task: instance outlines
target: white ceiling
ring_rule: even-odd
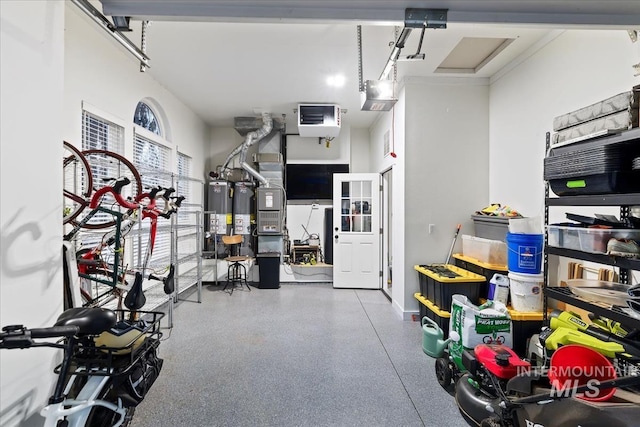
[[[430,77],[490,78],[550,34],[554,29],[582,27],[593,23],[603,28],[603,15],[609,24],[621,29],[632,28],[627,22],[640,22],[640,1],[465,1],[431,2],[381,1],[268,1],[162,0],[153,2],[128,0],[102,0],[104,14],[132,16],[132,32],[126,35],[139,46],[141,19],[149,19],[146,50],[151,67],[146,71],[212,126],[232,126],[234,117],[255,115],[264,110],[276,115],[286,114],[288,131],[295,132],[295,109],[298,103],[336,103],[347,109],[342,122],[355,127],[367,127],[375,120],[377,113],[360,110],[357,34],[357,24],[362,25],[362,75],[364,80],[378,80],[391,51],[390,45],[396,38],[395,30],[403,28],[405,7],[449,7],[447,29],[426,29],[421,51],[427,55],[424,61],[397,63],[397,81],[409,76]],[[511,44],[475,74],[434,74],[434,70],[463,37],[515,38]],[[401,55],[415,54],[421,31],[414,28]],[[331,74],[343,74],[347,81],[342,88],[329,87],[325,80]]]

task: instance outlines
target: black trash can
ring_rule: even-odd
[[[266,253],[257,253],[257,262],[259,269],[259,280],[258,289],[278,289],[280,286],[280,258],[281,254],[278,252],[270,252]]]

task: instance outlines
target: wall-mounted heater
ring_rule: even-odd
[[[341,110],[340,106],[333,104],[298,104],[298,131],[300,136],[305,137],[336,137],[339,133],[341,125]]]

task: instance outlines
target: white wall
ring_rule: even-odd
[[[404,176],[405,184],[405,255],[402,267],[405,273],[404,288],[404,311],[417,311],[418,303],[413,296],[419,289],[418,276],[413,265],[445,262],[457,224],[462,224],[462,234],[474,234],[470,215],[488,203],[489,127],[489,83],[483,79],[445,79],[410,79],[405,83],[406,101],[405,133],[406,167]],[[429,233],[429,224],[433,224],[433,231]]]
[[[209,127],[147,73],[140,73],[137,61],[87,18],[70,2],[48,1],[1,1],[1,55],[2,97],[1,160],[2,264],[0,294],[0,325],[20,323],[33,327],[52,325],[62,310],[62,209],[60,164],[52,160],[62,158],[62,139],[81,145],[81,105],[90,105],[124,126],[128,154],[132,153],[133,114],[138,101],[145,99],[161,106],[169,139],[181,152],[191,157],[194,176],[204,176],[205,150],[209,136]],[[2,425],[42,425],[42,420],[33,409],[43,406],[51,390],[52,371],[59,354],[45,349],[18,351],[0,351]],[[32,415],[31,421],[20,420]]]
[[[430,79],[410,77],[405,80],[399,94],[399,101],[390,112],[382,114],[371,129],[371,164],[374,171],[382,172],[393,167],[394,178],[393,183],[393,275],[392,298],[395,310],[405,319],[418,312],[418,304],[413,295],[419,291],[418,277],[413,265],[444,262],[457,224],[463,223],[463,233],[472,234],[471,213],[488,203],[488,149],[489,145],[488,112],[488,80],[442,78]],[[391,146],[397,157],[384,156],[384,134],[390,130]],[[433,232],[429,235],[428,224],[433,224]]]
[[[353,163],[352,152],[354,146],[353,131],[349,126],[343,126],[338,135],[327,148],[324,141],[317,138],[305,137],[294,135],[287,135],[287,163],[334,163],[349,164]],[[310,233],[319,234],[322,248],[324,244],[324,211],[326,207],[332,206],[331,201],[322,200],[316,201],[288,203],[286,208],[287,226],[291,242],[296,239],[304,239],[308,237],[304,231],[303,224]],[[359,138],[356,145],[362,151],[362,131],[355,131]]]
[[[640,84],[640,77],[633,77],[632,64],[640,63],[640,43],[632,43],[626,31],[597,30],[585,31],[573,30],[555,33],[545,45],[517,66],[494,81],[491,87],[491,163],[490,190],[491,200],[511,204],[527,216],[544,215],[544,196],[543,163],[546,132],[553,132],[552,126],[553,118],[629,90],[635,85]],[[565,212],[589,215],[600,213],[619,215],[619,207],[571,207],[567,208],[550,208],[549,213],[550,223],[566,221]],[[554,258],[550,264],[550,281],[566,277],[566,259],[559,263]],[[640,274],[636,272],[632,275],[632,283],[638,283]],[[595,273],[585,272],[585,278],[596,278]],[[603,266],[588,263],[584,265],[599,268]]]
[[[291,241],[298,239],[303,240],[309,237],[304,231],[303,224],[311,234],[320,234],[321,246],[324,246],[324,212],[327,207],[333,206],[329,204],[289,204],[287,207],[287,225]]]
[[[287,135],[287,150],[286,157],[287,163],[349,163],[350,159],[351,141],[351,128],[346,126],[341,128],[339,135],[335,139],[330,142],[329,147],[326,146],[324,138],[302,137],[295,135]]]
[[[406,101],[405,88],[402,83],[397,91],[399,100],[389,112],[380,113],[370,130],[370,146],[369,155],[371,167],[371,171],[381,173],[392,168],[394,177],[392,182],[393,206],[389,207],[392,214],[392,225],[393,233],[391,245],[391,250],[393,254],[392,269],[393,273],[391,293],[392,303],[394,308],[401,318],[405,318],[405,272],[404,265],[405,249],[405,184],[404,180],[406,159],[405,134],[405,115]],[[395,158],[389,155],[385,156],[384,143],[385,135],[388,131],[391,146],[396,154]],[[386,269],[387,265],[381,265],[382,270]]]
[[[1,1],[0,6],[0,92],[1,96],[0,121],[0,213],[0,325],[23,324],[29,327],[41,327],[51,325],[60,313],[62,306],[62,285],[61,238],[62,204],[61,192],[62,172],[59,162],[51,159],[62,159],[62,121],[64,26],[64,3],[53,1]],[[37,425],[37,421],[23,421],[46,402],[54,376],[52,372],[58,351],[50,349],[0,350],[0,414],[3,425]]]
[[[640,77],[633,77],[632,64],[640,62],[640,43],[632,43],[626,31],[596,30],[572,30],[554,33],[556,37],[513,69],[492,82],[490,92],[490,201],[508,204],[528,216],[542,215],[544,207],[543,164],[546,132],[552,132],[553,118],[631,89],[633,85],[640,84]]]
[[[125,152],[130,159],[133,151],[133,117],[138,101],[150,99],[162,109],[161,115],[165,117],[164,128],[166,139],[182,152],[192,158],[193,177],[204,179],[208,172],[205,168],[205,162],[208,156],[209,127],[173,94],[169,92],[148,73],[139,72],[139,62],[105,32],[99,28],[77,7],[69,2],[66,11],[65,40],[65,60],[64,139],[79,146],[81,141],[81,116],[83,103],[87,103],[112,117],[125,127]]]
[[[371,155],[370,150],[369,131],[366,129],[351,129],[350,152],[350,173],[368,173],[372,170],[370,165]]]

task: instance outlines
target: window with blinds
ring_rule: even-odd
[[[189,203],[192,199],[190,192],[191,190],[191,182],[189,178],[191,177],[191,158],[178,151],[177,158],[177,170],[178,174],[177,181],[177,196],[185,196],[183,203]],[[193,215],[190,215],[185,208],[178,210],[178,224],[187,224],[193,221]]]
[[[114,123],[88,111],[83,110],[82,115],[82,150],[99,149],[123,154],[124,150],[124,127]],[[100,242],[104,233],[110,230],[102,230],[94,232],[82,232],[78,237],[80,248],[95,248]],[[90,165],[94,184],[102,182],[107,178],[113,178],[113,172],[107,165],[91,162]],[[105,222],[111,219],[109,214],[102,212],[98,212],[92,217],[99,222]],[[113,256],[112,248],[108,247],[102,250],[101,257],[108,262]]]
[[[133,162],[140,172],[144,191],[148,191],[152,187],[160,186],[166,188],[172,187],[172,175],[170,171],[171,159],[171,149],[141,134],[141,132],[135,132],[134,139]],[[170,220],[160,217],[158,221],[158,225],[153,252],[148,266],[153,269],[165,268],[169,266],[171,253]],[[150,228],[150,222],[146,220],[141,223],[141,233],[142,238],[134,237],[133,244],[134,264],[144,263],[149,248],[147,236]],[[161,200],[157,203],[161,206]],[[157,271],[160,275],[163,271]]]
[[[172,187],[170,168],[171,149],[136,132],[134,140],[134,157],[133,162],[139,170],[142,179],[143,187],[148,188],[159,185],[165,187]]]
[[[100,149],[115,152],[122,155],[124,151],[124,128],[118,125],[97,116],[87,111],[83,111],[82,124],[82,150],[95,149]]]
[[[190,193],[191,187],[189,179],[187,179],[191,177],[191,163],[192,159],[188,156],[182,153],[178,152],[177,159],[177,172],[179,176],[178,186],[177,191],[178,195],[183,195],[188,201],[190,198]]]

